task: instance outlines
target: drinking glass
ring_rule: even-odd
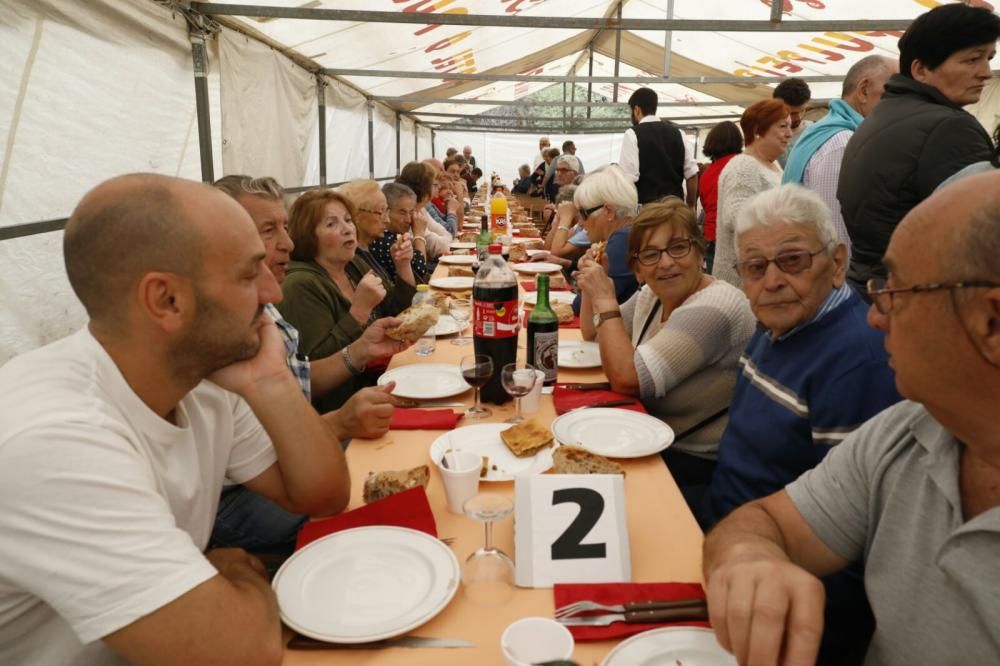
[[[459,335],[451,341],[451,344],[463,346],[472,343],[471,338],[462,335],[471,317],[472,309],[472,304],[470,299],[466,298],[456,298],[452,297],[449,303],[449,313],[455,320],[459,328]]]
[[[475,404],[465,412],[466,417],[475,419],[488,417],[492,414],[492,410],[480,404],[480,388],[489,382],[495,371],[493,360],[490,356],[483,354],[475,354],[461,358],[460,366],[464,381],[475,388]]]
[[[511,363],[504,366],[501,371],[501,383],[505,391],[516,400],[516,414],[504,422],[509,423],[519,423],[524,421],[521,410],[521,398],[531,392],[537,380],[537,373],[532,365],[525,363],[519,366],[518,363]]]
[[[464,512],[468,517],[484,522],[484,546],[473,552],[462,566],[461,577],[466,596],[474,602],[486,605],[502,604],[511,598],[514,588],[514,563],[505,553],[494,546],[493,539],[493,523],[513,513],[513,501],[507,497],[493,493],[480,493],[466,501],[463,507]]]

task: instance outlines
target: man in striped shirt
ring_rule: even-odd
[[[742,287],[761,326],[751,339],[741,359],[727,427],[718,449],[718,462],[700,518],[704,525],[713,524],[741,505],[777,491],[819,463],[831,449],[872,416],[900,400],[884,347],[882,333],[866,325],[867,305],[845,282],[846,248],[835,232],[828,208],[816,194],[800,186],[791,184],[759,194],[747,203],[735,226]],[[865,643],[870,632],[863,619],[870,616],[859,576],[850,569],[827,580],[829,643],[824,642],[823,656],[832,657],[839,648],[849,648],[851,637]]]

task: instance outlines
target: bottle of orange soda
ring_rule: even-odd
[[[502,192],[498,192],[490,199],[491,224],[491,228],[495,237],[509,235],[510,231],[507,200]]]

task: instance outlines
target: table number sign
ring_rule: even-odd
[[[624,477],[620,475],[528,475],[517,478],[515,484],[515,583],[521,587],[550,587],[555,583],[614,582],[629,582],[631,578],[630,554],[624,500]]]

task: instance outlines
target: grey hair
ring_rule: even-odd
[[[1000,276],[1000,262],[996,261],[1000,253],[1000,203],[994,198],[973,212],[968,223],[959,227],[953,247],[954,265],[962,265],[961,280],[976,279],[994,279]],[[997,182],[995,176],[992,181]]]
[[[635,186],[618,165],[606,165],[586,175],[577,189],[574,198],[574,202],[577,208],[585,209],[605,203],[612,203],[615,207],[615,216],[619,218],[630,218],[635,215],[638,204],[638,196]]]
[[[877,73],[890,70],[894,61],[885,56],[875,54],[867,56],[863,58],[850,67],[844,78],[841,96],[846,97],[854,92],[861,80],[867,77],[873,76]]]
[[[832,251],[832,246],[838,242],[838,237],[833,226],[829,209],[823,200],[814,192],[798,184],[786,184],[764,191],[749,199],[743,206],[738,214],[735,226],[735,241],[737,256],[739,252],[739,239],[742,234],[756,227],[785,223],[798,224],[815,227],[818,238],[828,252]]]
[[[569,184],[559,188],[555,200],[555,204],[557,205],[564,202],[571,202],[574,200],[574,196],[578,186],[574,184]]]
[[[519,172],[524,171],[531,172],[531,168],[529,164],[526,163],[519,166],[518,170]]]
[[[382,191],[385,197],[389,208],[394,208],[399,198],[412,198],[416,201],[417,197],[411,188],[405,184],[393,182],[387,182],[382,187]]]
[[[243,195],[256,196],[280,202],[283,202],[284,190],[274,178],[267,176],[255,178],[247,175],[234,174],[225,176],[213,183],[214,187],[234,198]]]
[[[581,167],[580,159],[570,154],[563,154],[558,157],[556,164],[557,168],[560,163],[566,163],[570,169],[579,174]]]

